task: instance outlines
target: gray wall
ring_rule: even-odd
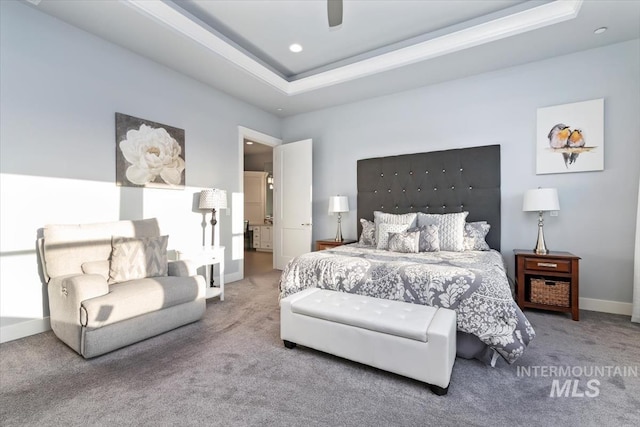
[[[96,222],[157,216],[170,232],[170,248],[202,245],[202,216],[193,206],[202,187],[226,188],[232,203],[232,193],[240,191],[238,125],[244,126],[276,137],[280,136],[280,119],[272,115],[42,13],[20,2],[1,1],[0,36],[2,57],[0,73],[1,106],[0,157],[2,195],[0,216],[2,223],[0,263],[0,291],[2,326],[43,318],[47,313],[46,289],[38,276],[35,246],[37,230],[47,223]],[[115,186],[115,111],[184,129],[186,144],[186,190],[120,188]],[[233,206],[220,216],[221,244],[227,246],[226,274],[238,273],[239,263],[231,259]],[[239,240],[242,253],[242,235]]]
[[[493,144],[501,144],[502,166],[502,250],[512,277],[514,248],[534,248],[536,237],[536,213],[522,213],[522,198],[525,190],[540,187],[558,187],[561,206],[560,216],[546,219],[545,226],[547,245],[553,250],[570,251],[581,257],[580,297],[623,302],[632,301],[633,246],[640,166],[640,133],[638,123],[640,115],[640,41],[627,42],[383,97],[291,117],[283,121],[283,137],[285,141],[314,138],[314,238],[324,238],[335,234],[335,218],[327,215],[328,197],[337,194],[348,195],[352,211],[343,219],[343,235],[356,238],[356,160],[364,158]],[[535,174],[536,108],[586,100],[605,98],[605,170],[600,172],[542,175]]]

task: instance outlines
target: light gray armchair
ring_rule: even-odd
[[[167,261],[166,252],[167,236],[161,236],[157,219],[78,225],[45,225],[39,245],[45,279],[48,283],[48,290],[51,326],[56,336],[85,358],[94,357],[198,320],[202,317],[205,311],[205,278],[196,274],[195,266],[185,261]]]

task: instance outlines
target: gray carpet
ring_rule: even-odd
[[[515,366],[510,366],[501,360],[494,369],[475,361],[456,359],[448,396],[436,397],[421,383],[302,347],[290,351],[284,348],[279,338],[279,314],[277,302],[277,271],[227,285],[225,302],[210,300],[203,320],[87,362],[48,332],[0,345],[0,425],[5,426],[143,425],[298,426],[356,426],[495,425],[631,426],[640,424],[640,378],[631,376],[578,377],[577,395],[588,390],[587,381],[593,379],[600,381],[597,397],[549,397],[553,378],[518,376],[516,366],[634,366],[640,371],[640,326],[630,323],[628,317],[581,311],[581,322],[574,322],[565,315],[526,311],[538,335]]]

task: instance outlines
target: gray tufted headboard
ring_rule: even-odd
[[[377,210],[392,213],[423,212],[437,214],[468,211],[467,222],[485,220],[492,226],[486,240],[490,247],[499,251],[501,239],[501,208],[500,145],[485,146],[358,160],[357,165],[357,189],[358,236],[361,232],[360,217],[373,221],[373,211]]]

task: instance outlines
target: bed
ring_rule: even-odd
[[[292,260],[284,269],[280,281],[280,296],[284,297],[309,287],[317,287],[406,302],[451,308],[457,312],[458,355],[467,358],[476,358],[493,365],[498,354],[511,364],[520,357],[536,333],[513,299],[500,250],[500,146],[487,146],[359,160],[357,208],[359,243],[302,255]],[[422,240],[426,230],[435,231],[437,244],[439,229],[442,250],[429,249],[429,242],[425,240],[427,252],[415,252],[413,237],[419,235]],[[460,240],[460,227],[467,233],[469,224],[476,225],[482,221],[491,226],[484,233],[481,244],[468,244],[467,236]],[[375,224],[376,247],[368,240]],[[406,248],[401,238],[411,239]]]

